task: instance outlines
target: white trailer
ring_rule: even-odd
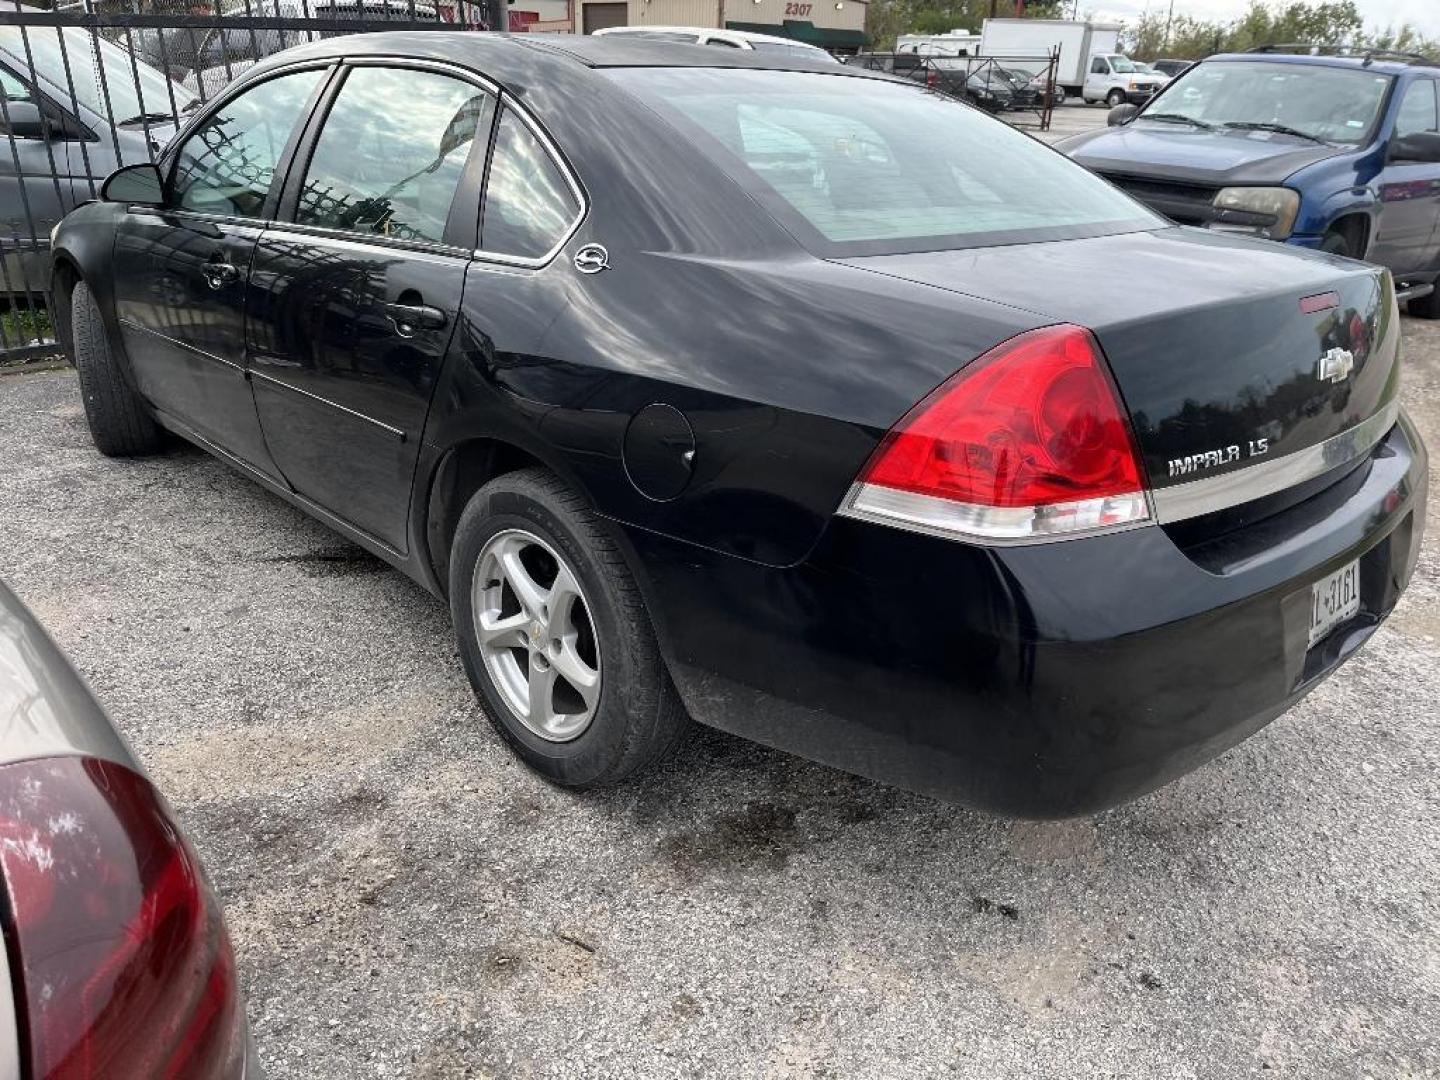
[[[1060,49],[1056,82],[1070,96],[1080,95],[1093,55],[1118,53],[1121,28],[1118,24],[1065,20],[1035,19],[987,19],[982,23],[980,55],[1002,57],[1016,61],[1009,65],[1039,72],[1053,49]],[[1034,63],[1024,62],[1034,56]]]
[[[973,56],[979,52],[982,37],[963,29],[955,29],[939,35],[902,35],[898,37],[895,52],[900,53],[914,53],[924,56],[954,57],[959,56]]]

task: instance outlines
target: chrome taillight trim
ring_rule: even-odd
[[[859,482],[853,485],[837,513],[842,516],[926,534],[984,545],[1003,546],[1052,542],[1131,529],[1153,523],[1153,513],[1145,492],[1031,507],[993,507],[961,502]]]
[[[1400,406],[1398,399],[1392,399],[1368,419],[1320,443],[1281,457],[1251,465],[1235,471],[1154,490],[1151,495],[1159,524],[1169,524],[1230,508],[1286,490],[1353,462],[1368,454],[1389,434],[1399,420]]]

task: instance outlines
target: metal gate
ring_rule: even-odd
[[[1060,53],[1058,46],[1046,52],[1012,56],[960,54],[956,55],[922,54],[916,52],[862,53],[849,61],[851,65],[890,73],[924,83],[927,87],[1002,116],[1016,126],[1049,131],[1054,107],[1064,96],[1056,81]],[[1019,117],[1025,117],[1028,123],[1017,123]]]
[[[57,351],[48,300],[50,232],[76,204],[95,197],[106,175],[123,165],[154,160],[186,117],[258,59],[305,41],[366,31],[487,29],[503,7],[493,0],[222,0],[125,0],[123,4],[89,1],[46,9],[16,0],[0,0],[0,364]]]

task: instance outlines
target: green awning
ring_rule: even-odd
[[[782,26],[747,22],[727,21],[725,25],[727,29],[785,37],[823,48],[864,48],[869,42],[862,30],[819,28],[809,21],[785,20]]]

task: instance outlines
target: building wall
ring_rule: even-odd
[[[860,0],[755,0],[724,0],[726,22],[763,23],[775,26],[777,35],[784,36],[782,23],[787,19],[812,22],[817,28],[830,29],[863,30],[867,5]]]

